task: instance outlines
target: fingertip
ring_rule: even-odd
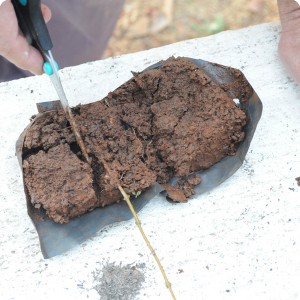
[[[47,23],[51,20],[52,16],[52,13],[50,9],[47,5],[43,4],[41,5],[41,9],[45,22]]]

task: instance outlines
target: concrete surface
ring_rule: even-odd
[[[163,263],[178,299],[300,299],[300,190],[294,178],[300,176],[300,90],[284,71],[277,56],[277,46],[280,29],[277,24],[266,24],[235,31],[228,31],[210,37],[186,41],[147,51],[90,63],[62,70],[62,80],[71,104],[86,103],[100,99],[131,77],[130,71],[139,71],[151,64],[172,55],[200,58],[241,69],[263,101],[264,111],[245,163],[237,173],[219,187],[182,205],[172,205],[159,196],[143,209],[140,215],[144,228]],[[145,279],[137,299],[171,299],[153,259],[132,220],[107,227],[85,243],[62,255],[45,261],[42,256],[36,232],[27,214],[20,170],[14,153],[15,141],[28,123],[30,116],[36,113],[35,102],[55,100],[57,97],[46,75],[0,84],[0,128],[0,197],[1,201],[0,216],[0,299],[99,299],[94,274],[102,269],[106,263],[142,265]]]

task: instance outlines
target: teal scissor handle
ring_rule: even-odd
[[[28,5],[27,4],[27,0],[19,0],[19,3],[24,6]]]
[[[53,75],[54,72],[50,62],[49,61],[45,61],[43,67],[43,69],[46,74],[50,76]],[[57,71],[59,70],[59,67],[56,61],[54,61],[54,64]]]

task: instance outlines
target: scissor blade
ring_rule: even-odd
[[[50,64],[52,68],[53,74],[51,75],[50,76],[51,81],[56,91],[64,109],[65,111],[69,106],[68,101],[66,96],[61,82],[60,77],[58,73],[56,64],[51,52],[52,51],[47,51],[44,55]]]
[[[54,59],[53,58],[51,51],[49,50],[50,51],[43,52],[43,54],[48,62],[49,62],[52,68],[53,74],[49,75],[53,85],[57,93],[64,110],[67,118],[69,121],[77,142],[81,150],[83,155],[88,163],[91,164],[91,160],[88,155],[87,150],[85,146],[82,138],[79,131],[74,117],[70,108],[58,73],[56,63]]]
[[[50,78],[53,85],[61,102],[64,109],[68,108],[69,106],[68,101],[67,99],[63,88],[59,77],[54,73],[52,74],[54,75],[50,75]]]

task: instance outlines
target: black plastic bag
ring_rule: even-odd
[[[195,172],[201,176],[202,181],[195,189],[197,195],[205,192],[219,185],[237,171],[243,163],[258,123],[262,113],[262,103],[253,89],[240,70],[205,61],[188,58],[207,74],[216,83],[222,87],[231,98],[238,99],[240,107],[244,110],[247,116],[247,124],[245,128],[245,139],[240,144],[235,155],[226,157],[208,169]],[[59,224],[50,219],[46,214],[32,206],[29,194],[23,182],[27,203],[28,213],[38,233],[41,247],[44,258],[49,258],[61,254],[85,241],[105,226],[117,222],[128,220],[133,217],[127,205],[124,201],[120,203],[111,205],[103,208],[98,208],[82,216],[72,219],[68,224]],[[23,145],[27,130],[34,121],[41,117],[42,113],[59,108],[59,103],[58,101],[37,104],[39,113],[21,135],[18,140],[16,146],[16,153],[22,170],[22,163]],[[150,200],[164,190],[161,185],[156,184],[132,201],[137,212],[141,210]],[[158,63],[146,69],[160,68],[160,63]],[[173,185],[178,180],[174,177],[169,183]]]

